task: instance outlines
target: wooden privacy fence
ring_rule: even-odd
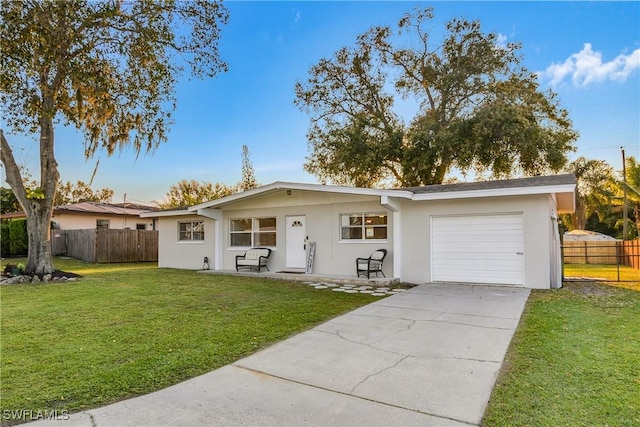
[[[593,264],[616,265],[625,265],[640,270],[640,239],[634,239],[636,240],[624,241],[565,241],[562,245],[564,264]]]
[[[54,256],[67,256],[89,262],[107,263],[130,262],[155,262],[158,258],[158,231],[123,229],[87,229],[85,230],[51,230],[52,251]]]

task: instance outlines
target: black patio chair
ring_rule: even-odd
[[[372,253],[370,257],[366,258],[356,258],[357,274],[358,277],[365,273],[368,280],[370,277],[371,273],[376,273],[376,277],[378,277],[378,273],[382,273],[383,277],[386,277],[382,269],[383,265],[383,261],[387,254],[387,249],[378,249]]]

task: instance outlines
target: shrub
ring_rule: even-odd
[[[10,255],[27,255],[28,250],[28,246],[27,223],[26,219],[20,219],[18,220],[12,220],[9,224],[9,231]]]

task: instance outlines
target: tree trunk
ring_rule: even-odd
[[[576,192],[575,212],[572,214],[573,220],[573,226],[575,230],[584,230],[586,225],[586,219],[585,204],[581,196]]]
[[[26,268],[26,273],[41,275],[53,273],[55,269],[53,265],[50,236],[50,226],[52,215],[52,207],[50,202],[46,200],[38,201],[34,200],[30,200],[28,204],[32,205],[28,208],[27,221],[28,247],[28,258]]]
[[[23,209],[27,218],[28,250],[28,261],[25,269],[26,273],[42,275],[52,273],[55,269],[53,265],[52,258],[50,235],[50,226],[57,182],[59,178],[59,174],[54,156],[54,132],[52,118],[40,118],[40,135],[40,187],[36,189],[26,189],[13,153],[1,129],[0,132],[0,154],[5,168],[6,180]]]

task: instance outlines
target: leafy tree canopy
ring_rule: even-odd
[[[79,0],[4,0],[0,9],[0,33],[3,71],[0,75],[0,101],[7,129],[12,132],[38,134],[40,139],[40,174],[37,187],[28,192],[9,143],[10,135],[0,130],[1,157],[7,175],[6,180],[27,215],[29,242],[27,272],[41,274],[53,272],[49,228],[59,174],[54,152],[54,124],[73,125],[84,133],[84,152],[87,157],[99,149],[105,149],[109,154],[130,144],[136,152],[152,150],[167,139],[167,133],[175,103],[173,92],[178,77],[187,67],[195,77],[210,77],[226,69],[226,64],[219,59],[218,43],[220,28],[227,21],[227,10],[216,0],[164,1]]]
[[[231,187],[218,183],[213,184],[208,182],[199,182],[195,180],[182,180],[175,185],[171,185],[169,191],[164,199],[160,201],[153,201],[160,209],[170,209],[191,206],[230,195],[236,193],[238,190],[237,186]]]
[[[307,81],[296,83],[296,104],[310,115],[311,124],[308,136],[311,153],[304,168],[322,179],[336,183],[369,187],[384,184],[399,186],[415,186],[441,183],[452,168],[504,177],[514,174],[534,175],[563,168],[577,137],[566,110],[560,107],[554,93],[541,91],[535,74],[522,67],[517,43],[501,44],[497,33],[482,33],[479,22],[454,18],[446,24],[446,35],[441,43],[434,43],[427,28],[434,12],[429,8],[406,14],[397,24],[397,38],[390,27],[374,27],[357,38],[355,46],[342,48],[329,59],[324,58],[311,68]],[[414,101],[419,107],[417,114],[408,122],[393,108],[400,99]]]
[[[566,169],[576,177],[577,184],[576,193],[576,210],[572,217],[571,229],[585,229],[587,220],[591,215],[598,214],[602,218],[606,216],[612,204],[616,191],[616,183],[613,168],[606,162],[601,160],[589,159],[581,156],[569,164]]]
[[[22,211],[22,209],[12,190],[9,188],[0,187],[0,213],[4,214],[7,213],[18,212]]]
[[[96,191],[92,190],[90,186],[81,181],[77,181],[76,185],[69,182],[64,183],[60,182],[57,189],[54,205],[58,206],[75,203],[86,202],[96,202],[109,203],[112,199],[114,191],[108,188],[104,188]],[[17,212],[21,212],[22,208],[19,203],[13,192],[10,188],[0,188],[0,205],[1,213]]]
[[[112,200],[114,193],[113,189],[105,188],[94,191],[91,187],[82,181],[77,181],[76,185],[68,181],[65,183],[60,182],[56,193],[55,202],[55,206],[84,202],[97,202],[108,203]]]
[[[622,176],[622,172],[618,173],[606,162],[601,160],[579,157],[567,165],[566,171],[574,174],[577,180],[576,201],[576,212],[570,215],[563,215],[563,223],[570,229],[583,229],[599,232],[619,238],[623,238],[623,230],[624,188],[627,187],[627,211],[628,215],[627,228],[627,239],[638,237],[640,222],[640,167],[633,156],[626,159],[626,185]]]

